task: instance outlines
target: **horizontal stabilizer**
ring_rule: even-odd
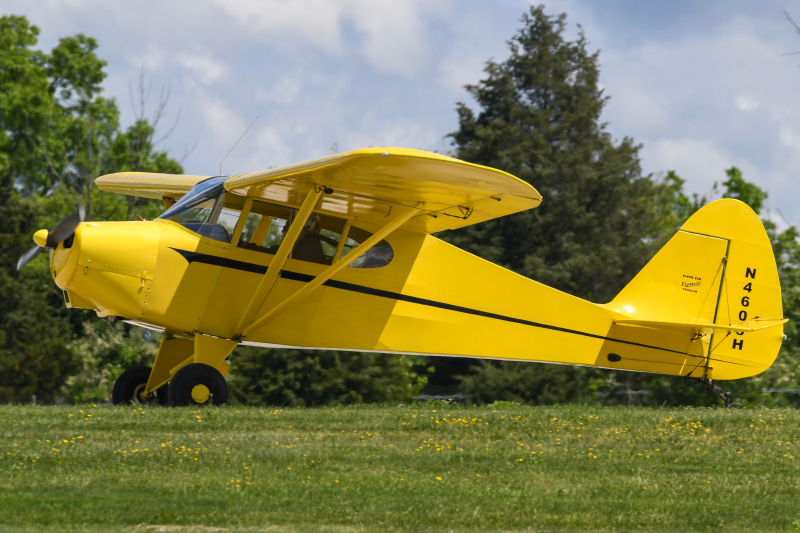
[[[761,319],[757,318],[732,325],[728,325],[705,323],[689,323],[669,322],[642,320],[633,320],[625,319],[615,320],[614,323],[625,326],[635,326],[698,334],[709,333],[715,330],[741,332],[752,332],[780,325],[786,323],[789,319]]]

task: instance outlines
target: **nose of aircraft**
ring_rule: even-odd
[[[34,233],[33,238],[34,242],[39,246],[43,248],[46,246],[47,239],[49,233],[47,229],[41,229]]]
[[[67,306],[93,309],[101,316],[113,315],[140,319],[147,309],[151,283],[157,262],[159,239],[159,223],[137,221],[133,222],[86,222],[78,225],[70,239],[60,242],[51,255],[51,272],[57,285],[66,291]]]
[[[51,230],[41,229],[34,234],[34,241],[37,245],[30,249],[19,258],[17,265],[17,270],[19,270],[26,264],[46,249],[54,250],[63,242],[71,239],[77,227],[84,218],[84,210],[81,206],[77,211],[69,215],[63,219]]]

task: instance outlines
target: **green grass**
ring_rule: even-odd
[[[800,410],[655,409],[584,406],[528,407],[511,405],[471,408],[442,404],[420,404],[408,406],[369,406],[305,409],[244,408],[174,409],[165,408],[0,406],[0,531],[328,531],[332,532],[453,531],[794,531],[800,527]]]

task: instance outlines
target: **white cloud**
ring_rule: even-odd
[[[285,105],[292,104],[296,102],[302,88],[302,83],[298,77],[282,78],[269,89],[264,88],[260,88],[258,92],[259,98],[278,104]]]
[[[133,52],[128,56],[128,61],[134,65],[138,65],[146,70],[151,72],[160,70],[166,64],[168,59],[168,55],[163,48],[154,43],[149,43],[144,50]]]
[[[662,100],[655,94],[641,87],[637,80],[629,79],[627,83],[621,84],[616,92],[614,92],[612,100],[618,109],[616,118],[622,121],[631,128],[647,131],[654,131],[665,127],[669,119]]]
[[[329,0],[307,0],[303,2],[275,0],[270,1],[258,0],[210,0],[238,23],[241,31],[259,40],[272,40],[276,38],[284,38],[290,41],[306,41],[317,47],[330,52],[339,52],[341,42],[340,19],[341,2]]]
[[[226,66],[208,55],[204,55],[184,53],[179,53],[176,58],[181,65],[196,74],[197,78],[202,84],[207,84],[218,80],[226,74],[227,70]]]
[[[371,65],[378,71],[413,78],[422,68],[429,54],[435,53],[429,49],[427,24],[424,18],[425,12],[444,8],[443,3],[430,0],[379,2],[372,0],[353,0],[348,11],[349,18],[356,29],[365,35],[365,39],[363,53]]]
[[[223,99],[202,92],[194,98],[194,103],[204,125],[202,130],[206,139],[209,137],[213,138],[215,147],[214,154],[211,154],[211,159],[219,161],[226,155],[227,151],[231,148],[247,127],[248,123],[239,116],[236,111]]]
[[[736,108],[742,111],[748,112],[753,111],[759,108],[761,104],[758,100],[745,94],[740,94],[736,96],[735,103]]]
[[[244,0],[233,2],[226,0],[211,0],[229,16],[238,23],[240,31],[261,42],[277,46],[295,46],[299,43],[307,43],[329,54],[339,56],[347,50],[346,36],[348,25],[363,36],[363,42],[355,52],[364,56],[375,71],[407,77],[417,75],[429,52],[425,14],[443,10],[449,4],[449,0],[410,0],[390,2],[377,2],[373,0],[307,0],[303,2]]]
[[[781,127],[779,134],[779,138],[782,145],[787,147],[796,153],[800,153],[800,135],[793,128],[787,127]]]
[[[675,170],[680,177],[687,181],[688,190],[703,195],[708,195],[712,189],[715,182],[720,182],[726,180],[724,170],[732,166],[731,160],[725,152],[709,140],[689,138],[676,138],[672,139],[662,139],[645,145],[642,154],[643,163],[650,169]]]
[[[219,162],[257,113],[263,116],[226,162],[224,171],[249,171],[324,155],[335,141],[341,150],[384,144],[428,148],[447,147],[441,136],[457,128],[454,102],[466,99],[462,86],[480,81],[486,60],[507,57],[506,42],[519,28],[528,0],[507,0],[489,3],[476,0],[399,0],[390,3],[371,0],[142,0],[133,4],[100,0],[3,0],[3,12],[23,14],[42,29],[40,45],[47,50],[61,37],[82,32],[99,40],[98,55],[109,62],[105,94],[119,100],[123,124],[130,123],[129,86],[144,66],[156,95],[160,87],[171,87],[170,117],[182,109],[181,119],[171,139],[161,147],[177,157],[198,138],[198,147],[185,162],[187,173],[217,172]],[[674,169],[686,179],[689,192],[707,193],[713,182],[724,180],[724,169],[736,164],[748,179],[769,190],[771,205],[800,224],[800,98],[800,72],[797,58],[777,54],[800,49],[800,41],[782,15],[783,6],[775,0],[685,4],[681,10],[659,2],[598,3],[587,0],[549,0],[546,13],[568,12],[567,39],[575,39],[577,22],[585,28],[590,51],[600,49],[601,82],[610,98],[602,117],[615,137],[629,136],[645,145],[641,153],[646,173]]]
[[[258,131],[256,137],[257,156],[251,159],[247,164],[252,165],[251,171],[257,171],[271,167],[282,166],[293,162],[293,148],[287,141],[288,136],[286,131],[282,127],[267,126]]]
[[[434,146],[441,140],[441,134],[431,125],[427,125],[411,119],[398,117],[397,119],[387,123],[380,114],[369,113],[362,117],[359,126],[352,132],[348,132],[338,144],[342,151],[360,148],[368,146],[385,146],[404,147],[430,150]]]
[[[461,42],[458,46],[454,46],[449,48],[439,62],[437,81],[440,86],[452,93],[463,93],[465,85],[473,85],[487,76],[484,71],[488,58],[485,52],[480,47]]]

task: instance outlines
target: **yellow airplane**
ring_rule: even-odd
[[[20,267],[43,249],[50,249],[50,268],[56,283],[63,291],[66,307],[94,309],[98,315],[165,332],[153,366],[128,369],[114,384],[113,403],[221,404],[227,401],[227,358],[237,344],[486,358],[580,365],[692,377],[729,403],[731,398],[711,381],[750,377],[766,370],[775,360],[783,339],[781,291],[771,244],[760,220],[748,206],[734,199],[717,200],[697,211],[611,303],[594,304],[550,288],[467,253],[430,235],[439,231],[455,229],[538,206],[543,199],[531,185],[504,172],[433,153],[401,148],[368,148],[232,178],[126,172],[99,177],[95,182],[101,190],[162,200],[166,211],[155,221],[82,222],[76,213],[51,230],[40,230],[33,236],[37,246],[20,259]]]

